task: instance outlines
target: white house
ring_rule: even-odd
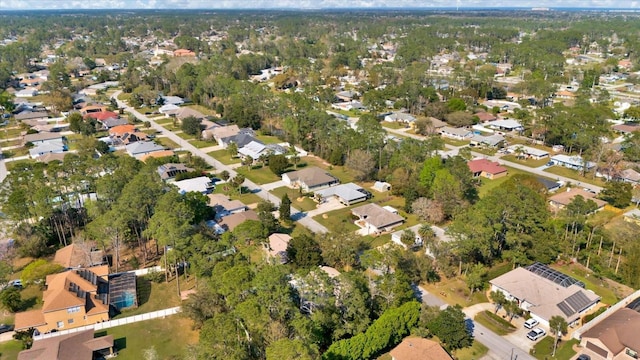
[[[175,180],[172,184],[178,187],[180,193],[184,194],[188,192],[199,192],[205,194],[207,194],[213,190],[214,186],[210,178],[204,176],[188,179],[176,181]]]
[[[473,132],[467,129],[463,128],[454,128],[446,126],[441,128],[439,132],[444,137],[445,137],[458,140],[468,140],[473,136]]]

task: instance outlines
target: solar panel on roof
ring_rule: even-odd
[[[584,309],[589,306],[591,302],[587,296],[581,291],[578,291],[564,300],[574,309],[574,312],[578,312]]]
[[[574,313],[574,312],[568,304],[564,301],[558,304],[557,303],[558,308],[564,313],[566,317],[568,317]]]
[[[585,288],[585,284],[569,276],[538,262],[536,262],[524,268],[530,271],[537,275],[552,281],[557,284],[564,287],[568,287],[574,284],[583,288]]]

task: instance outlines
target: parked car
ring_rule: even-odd
[[[524,322],[524,327],[528,329],[531,329],[540,323],[536,320],[532,318],[530,318]]]
[[[577,360],[591,360],[590,356],[585,354],[582,354],[578,356]]]
[[[15,279],[17,280],[12,280],[9,282],[9,286],[12,286],[16,288],[22,288],[23,286],[23,285],[20,279]]]
[[[0,324],[0,334],[12,331],[14,330],[14,325],[12,325]]]
[[[540,328],[534,328],[527,334],[527,338],[533,341],[535,341],[545,336],[546,334],[545,330],[544,330]]]

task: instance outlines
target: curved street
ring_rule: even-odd
[[[231,177],[235,177],[238,173],[227,165],[223,164],[219,161],[191,144],[174,133],[166,129],[152,119],[134,109],[124,102],[118,99],[118,95],[122,92],[118,90],[111,96],[124,111],[132,114],[142,121],[148,121],[151,125],[151,127],[179,145],[180,149],[188,151],[197,156],[202,158],[210,165],[219,171],[227,170]],[[291,218],[315,233],[327,233],[328,229],[299,210],[292,206],[291,209]],[[263,199],[271,202],[276,206],[280,206],[280,199],[276,196],[270,193],[261,186],[245,178],[243,185],[253,193]]]

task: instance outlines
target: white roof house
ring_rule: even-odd
[[[184,194],[188,192],[199,192],[205,194],[209,193],[214,187],[213,182],[212,184],[211,179],[205,176],[193,178],[184,180],[174,181],[172,184],[178,187],[180,193]]]
[[[124,146],[128,154],[133,157],[139,158],[145,155],[153,152],[166,150],[162,146],[150,141],[137,141]]]
[[[508,131],[521,131],[525,129],[522,124],[515,120],[511,119],[502,119],[488,122],[483,126],[494,129],[498,129]]]
[[[571,156],[561,154],[555,155],[550,158],[555,164],[570,168],[576,170],[582,170],[586,166],[587,170],[593,168],[596,164],[593,162],[587,161],[585,165],[583,158],[577,155]]]
[[[30,158],[34,159],[46,154],[57,153],[62,153],[66,150],[66,146],[62,140],[54,140],[42,143],[30,149],[29,150]]]
[[[174,104],[169,103],[160,107],[158,111],[163,114],[167,115],[170,113],[175,113],[179,108],[178,106]]]
[[[520,149],[526,157],[528,157],[536,159],[540,159],[549,156],[549,152],[544,150],[522,145],[512,145],[507,148],[508,153],[516,153]]]
[[[473,136],[473,132],[467,129],[463,128],[454,128],[447,126],[440,128],[439,132],[442,136],[455,139],[464,140],[471,138]]]
[[[413,122],[417,119],[411,115],[411,114],[399,112],[392,112],[391,114],[387,115],[384,117],[384,121],[389,122],[398,122],[411,123]]]
[[[369,192],[358,185],[353,183],[347,183],[338,185],[328,188],[316,191],[315,193],[315,197],[322,202],[331,197],[335,197],[339,199],[340,202],[348,206],[360,202],[367,200],[371,195]]]

